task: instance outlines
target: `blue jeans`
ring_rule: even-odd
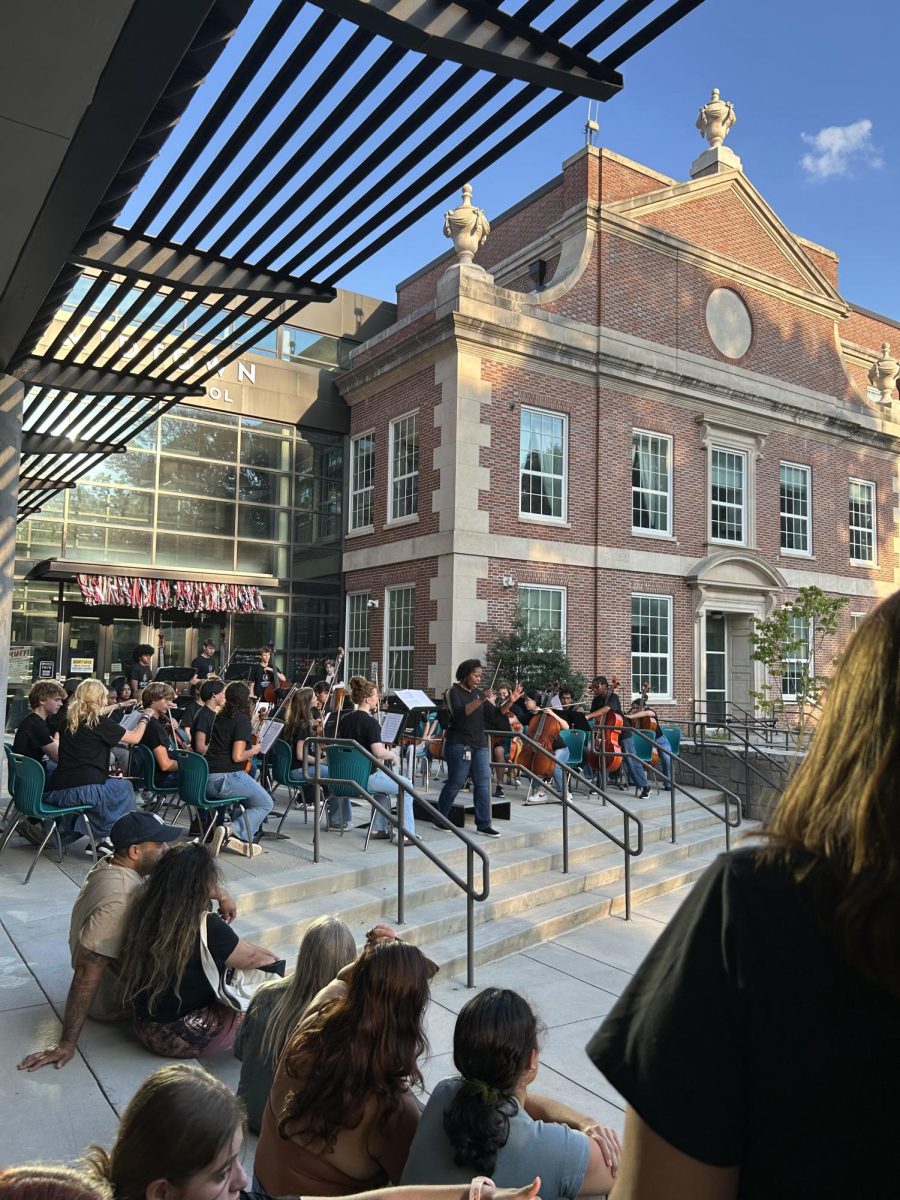
[[[366,789],[386,807],[390,806],[390,798],[399,795],[399,785],[384,772],[379,770],[370,775]],[[403,823],[405,832],[409,835],[415,834],[415,829],[412,798],[408,792],[404,792],[403,799]],[[375,809],[372,825],[372,832],[390,832],[390,823],[387,818]]]
[[[207,796],[213,799],[240,798],[240,802],[244,807],[251,840],[254,840],[265,818],[273,807],[273,799],[264,787],[247,772],[236,771],[225,773],[211,773],[208,780]],[[239,821],[234,828],[235,835],[246,841],[244,821]]]
[[[665,735],[661,733],[657,735],[656,744],[658,750],[659,768],[663,775],[667,789],[671,786],[671,764],[670,756],[672,752],[672,748]]]
[[[642,790],[646,789],[648,785],[648,780],[641,761],[631,755],[635,755],[634,739],[631,734],[626,735],[622,732],[619,739],[624,758],[624,762],[628,778],[631,785]]]
[[[553,783],[558,793],[562,796],[563,784],[563,777],[564,773],[561,766],[556,766],[552,772]],[[563,747],[558,750],[554,750],[553,754],[559,763],[568,763],[570,755],[569,747]]]
[[[467,749],[462,743],[446,742],[444,750],[447,767],[447,779],[438,798],[438,807],[444,816],[448,815],[458,793],[470,775],[473,781],[474,804],[476,827],[480,829],[491,827],[490,789],[491,785],[490,764],[490,752],[488,746],[472,749],[469,761],[464,758]]]
[[[327,796],[327,817],[323,814],[322,822],[323,826],[337,826],[342,823],[349,825],[352,821],[352,808],[350,796],[340,797]],[[315,777],[314,770],[311,765],[307,765],[306,770],[300,769],[294,769],[289,772],[289,778],[291,782],[313,784]],[[322,762],[319,767],[319,779],[323,781],[328,780],[328,766]]]

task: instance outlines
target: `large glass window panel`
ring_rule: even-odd
[[[80,484],[70,492],[68,516],[69,520],[106,522],[134,526],[152,526],[154,494],[149,491],[138,491],[120,487],[116,488],[97,484]]]
[[[565,520],[566,510],[567,417],[535,409],[522,408],[520,418],[520,511],[522,515],[542,516],[555,520]]]
[[[163,417],[160,423],[161,449],[179,455],[233,463],[237,456],[237,433],[236,429],[191,420]]]
[[[16,558],[37,561],[47,558],[60,556],[62,549],[62,521],[36,517],[32,517],[22,523],[17,529]]]
[[[852,479],[849,482],[849,539],[850,557],[852,561],[871,563],[875,561],[875,483]]]
[[[394,520],[417,514],[418,506],[419,442],[418,413],[411,413],[390,424],[390,519]]]
[[[780,543],[782,550],[792,551],[798,553],[810,553],[810,468],[787,463],[780,463]]]
[[[83,475],[78,483],[113,483],[138,488],[154,489],[156,480],[156,454],[134,450],[130,450],[125,454],[113,454]]]
[[[741,543],[745,541],[746,456],[743,452],[713,447],[711,451],[711,536],[714,540]]]
[[[273,437],[249,430],[243,430],[241,436],[240,459],[241,463],[259,467],[282,471],[291,471],[291,441],[286,438]]]
[[[355,530],[365,528],[373,524],[374,516],[374,466],[375,444],[374,434],[370,433],[361,435],[351,440],[351,496],[350,529]]]
[[[349,363],[349,355],[355,344],[347,340],[287,325],[282,328],[282,356],[290,361],[305,362],[326,368],[346,367]]]
[[[207,536],[201,537],[159,532],[156,541],[156,566],[181,567],[197,570],[208,570],[226,572],[234,572],[234,541],[230,539],[220,539]]]
[[[283,578],[287,573],[287,547],[280,544],[238,541],[237,546],[237,567],[239,571],[255,574],[271,575]]]
[[[392,689],[411,688],[413,683],[414,623],[415,589],[411,587],[389,589],[387,594],[388,626],[387,658],[385,688]]]
[[[277,474],[242,465],[239,470],[239,497],[240,501],[271,505],[286,505],[290,503],[290,476],[283,474]]]
[[[238,536],[249,538],[258,538],[269,541],[288,542],[290,535],[290,513],[288,509],[269,508],[246,505],[240,505],[238,515]]]
[[[199,460],[177,459],[162,455],[160,459],[160,491],[184,493],[230,500],[235,499],[237,469],[232,465],[216,463],[207,463]]]
[[[235,505],[229,502],[160,494],[158,501],[158,514],[157,523],[159,528],[194,533],[203,536],[209,535],[234,537]]]
[[[807,670],[807,665],[812,671],[811,638],[811,626],[808,618],[794,613],[791,619],[790,642],[784,647],[782,681],[782,694],[784,699],[796,699],[802,688],[804,674]]]
[[[137,433],[128,441],[129,455],[133,449],[140,449],[153,451],[157,451],[158,422],[155,422]]]
[[[527,633],[540,633],[542,642],[546,648],[559,647],[565,649],[565,588],[545,588],[523,584],[519,589],[518,596],[519,608],[524,620]]]
[[[671,438],[635,430],[632,436],[632,526],[634,530],[649,531],[660,534],[671,534]]]
[[[634,594],[631,601],[631,661],[632,693],[640,692],[643,680],[648,679],[653,696],[668,698],[672,696],[671,657],[672,638],[671,621],[671,597]]]
[[[97,524],[69,524],[67,530],[66,559],[86,559],[102,562],[125,563],[137,563],[145,567],[150,564],[152,551],[152,533],[148,531],[127,529]]]
[[[346,660],[345,667],[347,678],[357,675],[368,677],[370,666],[370,649],[369,610],[370,592],[351,594],[347,596]]]

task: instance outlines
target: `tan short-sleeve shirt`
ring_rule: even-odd
[[[135,870],[104,860],[96,864],[87,876],[73,908],[70,926],[69,942],[73,968],[78,946],[113,960],[103,973],[98,990],[90,1010],[90,1017],[102,1020],[118,1019],[125,1015],[117,985],[117,960],[120,956],[128,908],[135,893],[143,884],[143,877]]]

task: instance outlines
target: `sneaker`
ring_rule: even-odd
[[[526,797],[524,802],[526,806],[548,804],[550,800],[544,788]]]
[[[209,847],[214,858],[218,857],[228,836],[228,829],[223,825],[219,825],[215,829],[209,842]]]
[[[386,830],[373,831],[369,840],[391,840],[390,832]]]
[[[487,826],[485,827],[477,827],[476,832],[486,837],[497,838],[501,836],[500,832],[495,829],[491,826]]]
[[[504,793],[503,788],[499,785],[497,785],[493,793],[493,798],[504,798]]]
[[[256,843],[247,843],[234,836],[228,836],[225,840],[222,849],[249,858],[254,858],[261,854],[262,850],[261,846]]]
[[[96,843],[96,847],[98,859],[101,857],[110,857],[114,852],[114,848],[109,838],[103,838]],[[87,854],[91,854],[90,844],[87,849]]]
[[[649,786],[645,786],[639,793],[639,798],[643,799],[649,797],[651,793],[651,789]]]
[[[442,831],[446,831],[446,826],[436,821],[432,821],[431,824],[432,828]]]

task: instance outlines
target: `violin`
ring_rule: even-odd
[[[268,704],[260,704],[251,720],[251,732],[249,746],[256,748],[260,745],[260,740],[259,731],[267,719],[269,710]],[[253,769],[253,762],[252,758],[248,758],[242,765],[242,770],[246,773],[251,773]]]

